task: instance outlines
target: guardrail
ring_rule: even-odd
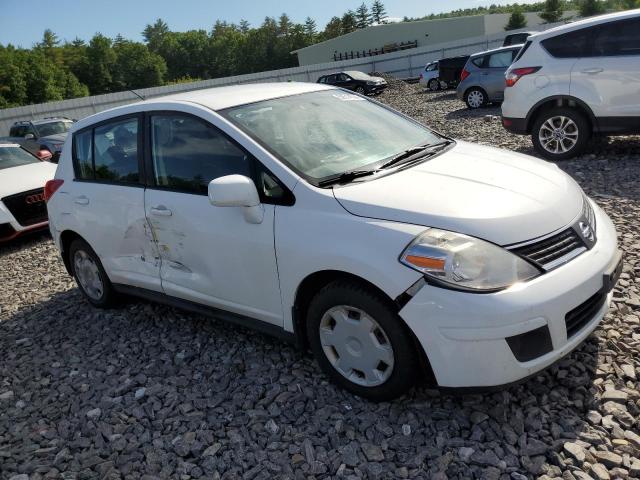
[[[315,82],[319,76],[347,69],[355,69],[367,73],[376,71],[390,74],[400,78],[415,78],[422,70],[425,64],[445,57],[470,54],[500,46],[507,32],[500,32],[489,36],[470,38],[457,41],[422,47],[352,60],[345,60],[305,66],[200,81],[173,85],[128,91],[25,106],[0,110],[0,137],[8,135],[10,126],[16,121],[29,120],[59,115],[79,119],[110,108],[139,101],[139,95],[145,98],[152,98],[182,92],[235,84],[292,81]],[[537,27],[541,29],[549,28],[560,24],[550,24]],[[508,33],[514,33],[522,30],[509,31]]]

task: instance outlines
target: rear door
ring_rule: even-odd
[[[482,85],[489,97],[490,101],[501,101],[504,99],[505,77],[504,77],[506,69],[510,66],[517,51],[512,49],[485,55],[484,60],[483,67],[480,71]]]
[[[80,229],[80,233],[98,254],[111,281],[154,290],[160,290],[159,257],[145,216],[141,124],[141,115],[130,115],[107,120],[73,134],[73,151],[75,178],[70,191],[73,221]]]
[[[637,121],[640,116],[640,18],[633,18],[606,23],[592,28],[589,42],[590,48],[584,57],[579,59],[574,65],[571,72],[571,94],[586,101],[595,115],[602,131],[615,131],[628,126],[630,130],[638,129]]]

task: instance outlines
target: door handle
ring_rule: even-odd
[[[581,73],[590,74],[595,74],[599,73],[603,71],[603,68],[588,68],[590,69],[585,69],[581,70]]]
[[[149,210],[153,215],[160,216],[171,216],[173,212],[163,205],[159,205],[161,206],[153,207]]]
[[[74,203],[81,205],[88,205],[90,202],[89,198],[85,196],[79,196],[74,198]]]

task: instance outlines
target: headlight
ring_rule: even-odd
[[[374,81],[367,81],[366,84],[369,85],[376,85],[376,82]]]
[[[423,273],[429,278],[456,288],[466,290],[476,290],[481,292],[494,291],[506,288],[516,283],[531,279],[541,274],[540,270],[528,262],[505,249],[480,239],[457,233],[431,228],[420,235],[405,249],[400,258],[401,263]]]

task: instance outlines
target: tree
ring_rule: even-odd
[[[112,70],[112,89],[115,91],[151,87],[163,84],[167,69],[165,61],[158,55],[149,51],[149,49],[143,44],[126,40],[122,40],[114,43],[113,51],[116,55],[116,60]]]
[[[356,10],[355,14],[356,22],[356,26],[359,30],[365,28],[371,24],[371,17],[367,5],[363,2]]]
[[[604,4],[599,0],[581,0],[579,4],[579,10],[580,16],[585,17],[593,16],[600,14],[604,12]]]
[[[507,24],[504,28],[506,31],[524,28],[527,26],[527,22],[526,18],[520,9],[521,8],[517,8],[513,10],[510,16]]]
[[[157,19],[153,25],[147,24],[145,28],[142,33],[143,37],[152,51],[158,51],[159,45],[166,36],[170,31],[167,23],[161,19]]]
[[[91,40],[86,49],[86,56],[84,60],[84,64],[79,73],[81,82],[87,85],[92,94],[99,94],[111,92],[113,81],[113,68],[117,59],[116,55],[112,48],[112,43],[110,39],[98,32]]]
[[[250,29],[250,23],[245,19],[241,19],[239,23],[239,28],[241,33],[246,34]]]
[[[329,21],[325,27],[324,31],[320,34],[321,40],[326,40],[337,37],[341,35],[343,30],[342,23],[340,18],[334,15]]]
[[[544,10],[538,14],[547,23],[553,23],[557,22],[561,20],[564,12],[564,5],[563,0],[546,0],[544,6]]]
[[[341,28],[342,26],[341,34],[346,34],[354,31],[358,28],[357,23],[356,14],[350,10],[343,14],[341,21]]]
[[[304,30],[305,34],[308,38],[309,40],[313,41],[317,34],[317,29],[316,22],[308,16],[305,21]]]
[[[371,10],[371,15],[372,19],[375,23],[380,24],[386,23],[387,13],[383,3],[379,0],[375,0],[372,5]]]

